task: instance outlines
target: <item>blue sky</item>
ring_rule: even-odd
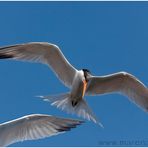
[[[0,46],[36,41],[50,42],[58,45],[61,49],[69,61],[78,69],[87,68],[95,75],[103,75],[121,71],[126,71],[138,77],[144,84],[148,86],[148,2],[0,2]],[[133,141],[137,141],[141,142],[140,146],[144,145],[148,146],[148,114],[144,112],[132,103],[126,97],[116,94],[91,97],[85,97],[90,106],[96,115],[101,121],[105,128],[103,129],[91,122],[87,122],[83,125],[64,134],[57,136],[35,141],[28,141],[11,145],[14,146],[101,146],[105,143],[110,145],[114,142],[119,144],[121,140],[126,140],[127,144]],[[44,102],[33,96],[39,95],[56,94],[69,90],[58,80],[50,69],[44,65],[2,60],[0,63],[0,91],[1,89],[0,98],[0,123],[29,114],[38,113],[49,114],[64,117],[77,118],[77,116],[68,115]]]

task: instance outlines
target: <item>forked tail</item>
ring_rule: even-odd
[[[102,127],[104,126],[98,121],[93,113],[89,107],[84,99],[81,99],[75,107],[72,106],[71,98],[70,97],[70,93],[66,93],[64,94],[55,95],[43,96],[38,96],[41,98],[45,101],[47,101],[51,102],[51,105],[54,106],[55,106],[60,109],[67,112],[67,113],[76,114],[80,117],[83,117],[84,119],[91,120],[95,123],[97,123]]]

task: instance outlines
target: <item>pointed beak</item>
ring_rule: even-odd
[[[83,82],[83,96],[84,96],[86,91],[87,85],[87,83],[85,79]]]

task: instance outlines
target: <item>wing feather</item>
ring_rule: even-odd
[[[2,124],[0,124],[0,146],[7,146],[13,143],[14,143],[26,140],[32,140],[39,139],[43,138],[48,137],[62,133],[71,129],[82,123],[82,121],[69,119],[60,118],[52,116],[39,114],[31,114],[33,115],[28,115]]]
[[[37,62],[49,65],[51,68],[60,79],[66,86],[71,87],[75,74],[77,70],[69,63],[61,51],[60,48],[53,44],[41,42],[35,42],[31,43],[21,44],[9,46],[0,48],[0,59],[12,59],[26,61],[33,62]]]
[[[88,86],[86,92],[87,95],[95,95],[102,94],[111,93],[115,92],[120,93],[128,97],[130,97],[128,98],[146,111],[148,111],[148,90],[146,86],[139,80],[134,76],[128,73],[124,72],[119,72],[117,73],[105,76],[95,77],[93,76],[89,78],[89,81]]]

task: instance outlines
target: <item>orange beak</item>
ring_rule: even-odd
[[[83,82],[83,96],[84,96],[86,91],[87,85],[87,83],[85,79]]]

